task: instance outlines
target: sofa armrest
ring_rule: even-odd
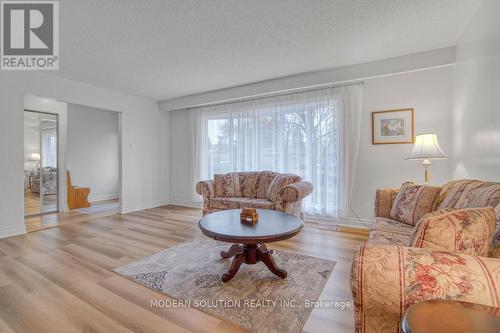
[[[353,259],[351,274],[351,285],[358,326],[360,317],[378,317],[400,319],[405,309],[412,304],[427,300],[440,299],[449,299],[482,304],[496,307],[500,307],[500,259],[455,254],[444,252],[386,244],[371,244],[367,243],[360,246]],[[396,324],[394,332],[398,332]]]
[[[390,218],[390,212],[394,201],[399,190],[400,189],[379,189],[376,191],[375,206],[375,217],[381,217]]]
[[[214,181],[212,180],[205,180],[203,181],[199,181],[196,185],[196,192],[203,197],[203,214],[204,216],[210,212],[211,210],[211,200],[214,196],[215,194],[214,185]]]
[[[303,199],[307,196],[312,193],[313,189],[312,183],[305,181],[301,181],[299,182],[293,183],[285,186],[281,188],[276,197],[275,201],[283,200],[289,203],[297,202]]]
[[[204,181],[199,181],[196,185],[196,192],[200,195],[202,195],[204,199],[208,199],[214,196],[215,191],[214,190],[214,181],[212,180],[202,180]]]
[[[305,197],[311,193],[313,189],[313,185],[309,182],[305,181],[301,181],[288,185],[287,185],[280,189],[273,202],[275,210],[291,214],[303,218],[302,207],[302,201]]]

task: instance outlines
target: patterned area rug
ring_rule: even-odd
[[[229,267],[232,259],[222,259],[219,254],[221,250],[227,250],[231,244],[205,239],[197,239],[167,249],[117,269],[115,272],[145,286],[158,291],[179,301],[175,304],[159,300],[152,300],[152,306],[191,306],[237,325],[251,332],[288,332],[293,333],[300,332],[312,309],[310,305],[317,300],[335,265],[335,262],[275,249],[273,256],[278,265],[288,271],[287,279],[281,279],[272,274],[263,263],[252,265],[243,264],[236,276],[227,283],[223,283],[220,277]]]

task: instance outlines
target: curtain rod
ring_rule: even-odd
[[[349,81],[351,82],[320,85],[313,86],[305,88],[300,88],[290,89],[286,91],[275,93],[267,93],[240,98],[229,99],[224,101],[210,103],[200,104],[193,106],[185,108],[187,110],[198,108],[232,104],[263,99],[284,96],[292,95],[300,93],[305,93],[307,92],[324,90],[332,88],[341,87],[359,84],[364,84],[364,81]]]

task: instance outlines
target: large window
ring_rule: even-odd
[[[339,179],[342,167],[339,163],[341,156],[341,136],[339,110],[342,101],[332,88],[297,94],[203,108],[197,112],[199,141],[199,172],[202,179],[212,178],[214,174],[241,171],[258,171],[267,170],[297,174],[314,184],[314,192],[304,201],[304,211],[309,215],[338,216],[342,193]]]

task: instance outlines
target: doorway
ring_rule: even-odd
[[[121,116],[119,112],[61,101],[51,98],[27,94],[24,98],[25,135],[24,160],[25,183],[24,187],[25,201],[25,220],[26,230],[30,232],[58,226],[92,220],[96,217],[110,216],[119,213],[121,206]],[[70,188],[66,185],[70,172],[72,189],[87,189],[85,198],[88,204],[71,210],[68,201]],[[48,185],[52,192],[45,192]],[[40,181],[31,181],[41,177]],[[47,182],[47,178],[56,181]],[[49,147],[57,147],[51,151]],[[41,189],[37,190],[39,184],[41,184]]]
[[[24,204],[24,210],[25,216],[33,216],[56,212],[59,210],[58,197],[59,191],[58,176],[59,172],[58,159],[58,134],[59,122],[58,115],[49,113],[28,110],[24,110]]]

